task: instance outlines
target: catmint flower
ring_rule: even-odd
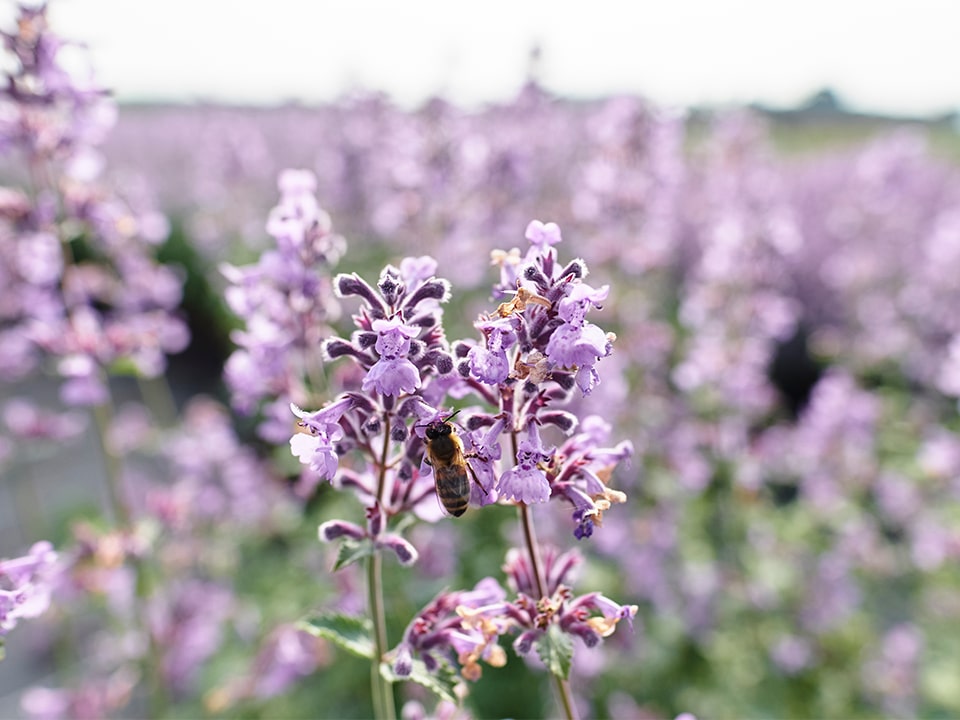
[[[392,551],[396,556],[401,565],[406,566],[412,565],[417,561],[419,554],[415,547],[408,541],[396,533],[385,533],[378,538],[376,542],[377,546]]]
[[[570,292],[558,303],[558,315],[564,322],[550,337],[546,349],[546,354],[550,361],[561,367],[577,370],[576,381],[584,395],[588,394],[599,381],[599,375],[593,367],[599,359],[610,354],[612,338],[597,326],[584,320],[590,304],[599,308],[608,295],[609,286],[605,285],[596,290],[583,282],[570,285]]]
[[[550,496],[550,485],[544,472],[539,466],[540,463],[548,461],[553,450],[548,451],[543,447],[536,422],[530,422],[527,431],[527,438],[519,443],[517,454],[517,466],[503,473],[497,486],[501,496],[529,504],[546,502]]]
[[[506,351],[517,342],[517,335],[510,321],[494,321],[477,323],[476,327],[482,331],[485,337],[485,347],[475,346],[469,349],[468,358],[471,375],[481,382],[490,385],[496,385],[505,381],[510,373],[510,365]]]
[[[343,252],[345,240],[333,232],[331,220],[315,199],[316,178],[307,170],[284,170],[277,179],[281,197],[270,213],[266,228],[276,245],[263,253],[256,264],[240,267],[223,264],[219,268],[230,284],[224,293],[230,309],[244,321],[244,326],[230,335],[238,347],[228,360],[225,375],[235,409],[247,415],[261,409],[267,419],[258,428],[259,436],[276,443],[282,424],[276,422],[291,400],[308,397],[314,389],[311,385],[320,361],[319,353],[310,353],[330,331],[328,323],[339,315],[340,309],[335,299],[328,271]]]
[[[613,448],[600,447],[609,437],[611,426],[598,416],[592,415],[585,418],[578,433],[563,443],[556,454],[559,461],[551,474],[552,496],[564,498],[574,506],[573,518],[576,524],[574,535],[579,540],[592,535],[595,526],[601,526],[603,514],[613,504],[626,502],[626,494],[608,487],[607,481],[617,465],[629,459],[633,453],[633,444],[624,440]]]
[[[400,317],[396,316],[388,320],[379,319],[372,322],[372,329],[379,334],[374,347],[381,357],[369,370],[362,383],[362,389],[366,392],[373,390],[387,396],[397,396],[403,393],[412,393],[422,384],[418,369],[407,357],[411,347],[411,339],[419,335],[421,328],[417,326],[406,325]]]
[[[620,605],[598,592],[593,592],[573,599],[567,603],[559,619],[561,628],[570,633],[581,637],[588,646],[596,645],[600,638],[611,636],[620,620],[627,620],[629,627],[633,629],[633,619],[638,611],[638,605]]]
[[[305,412],[295,405],[290,405],[291,410],[300,420],[298,425],[306,430],[306,433],[298,433],[290,438],[291,452],[303,463],[319,474],[319,479],[332,479],[336,473],[338,465],[338,456],[335,445],[343,436],[343,430],[339,424],[340,417],[352,407],[355,401],[349,397],[345,397],[314,413]]]
[[[514,642],[514,649],[521,655],[528,653],[542,638],[551,624],[557,624],[561,631],[580,638],[589,647],[595,646],[601,639],[610,636],[619,622],[626,618],[632,629],[632,620],[638,610],[636,605],[623,606],[595,591],[575,598],[570,587],[571,578],[583,560],[576,551],[560,553],[548,546],[543,553],[546,586],[543,597],[538,597],[535,575],[528,557],[515,548],[508,552],[504,569],[507,574],[510,587],[517,592],[517,598],[508,605],[508,613],[516,627],[521,631]]]
[[[496,642],[497,637],[508,629],[510,622],[506,619],[503,602],[506,594],[501,586],[492,578],[485,578],[476,584],[472,591],[454,591],[441,593],[420,612],[406,628],[402,641],[392,653],[394,670],[401,677],[408,676],[412,669],[413,656],[419,656],[429,670],[435,669],[443,662],[450,662],[455,658],[460,665],[463,678],[474,681],[480,677],[480,658],[492,666],[502,666],[506,661],[506,655]]]
[[[477,483],[482,489],[473,488],[471,494],[471,502],[479,505],[492,504],[496,500],[495,491],[496,478],[494,466],[495,462],[501,458],[502,450],[500,445],[499,438],[506,424],[506,419],[500,418],[491,426],[487,429],[479,428],[466,435],[472,447],[466,460],[474,472]]]
[[[533,220],[528,225],[525,232],[525,238],[530,241],[531,245],[530,253],[545,254],[554,245],[562,241],[560,229],[556,223],[552,222],[544,223],[538,220]]]
[[[26,556],[0,561],[0,640],[17,625],[18,620],[34,618],[42,614],[49,606],[51,598],[51,582],[55,564],[58,557],[50,542],[42,541],[33,545]]]
[[[438,266],[437,260],[429,256],[421,256],[419,257],[406,257],[401,260],[400,267],[400,274],[404,281],[409,292],[415,289],[421,285],[426,281],[434,277]]]

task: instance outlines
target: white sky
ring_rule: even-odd
[[[89,43],[98,77],[122,99],[153,100],[197,99],[258,102],[330,100],[354,87],[383,90],[407,106],[439,92],[467,104],[512,98],[525,77],[530,48],[537,43],[543,51],[539,74],[546,88],[579,97],[636,91],[662,104],[708,104],[757,101],[789,106],[828,85],[855,107],[904,114],[946,111],[960,106],[960,3],[956,0],[664,0],[640,2],[625,0],[487,0],[477,3],[428,0],[51,0],[53,26],[63,35]],[[0,0],[0,24],[10,27],[13,0]]]

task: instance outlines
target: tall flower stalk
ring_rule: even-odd
[[[91,409],[100,442],[113,521],[119,532],[134,537],[136,528],[118,458],[106,439],[114,420],[108,377],[119,372],[146,377],[162,376],[167,354],[184,349],[188,339],[185,325],[173,312],[180,300],[181,282],[176,272],[152,260],[153,246],[165,237],[166,223],[153,213],[139,213],[99,182],[104,160],[97,149],[116,117],[115,105],[90,76],[67,71],[62,51],[70,45],[48,29],[45,4],[35,7],[21,6],[15,32],[3,33],[4,44],[12,61],[1,96],[0,151],[22,167],[25,190],[4,187],[0,193],[0,252],[4,268],[0,304],[0,337],[16,362],[4,362],[0,380],[19,380],[53,367],[60,381],[60,398],[67,407]],[[150,589],[149,575],[140,556],[132,553],[138,598],[135,624],[149,637],[146,596]],[[144,661],[151,678],[160,672],[154,651]]]
[[[614,337],[586,320],[588,309],[599,306],[609,290],[586,285],[587,266],[580,258],[561,266],[553,246],[561,240],[558,226],[535,221],[526,229],[530,247],[522,260],[519,251],[495,254],[502,275],[494,293],[504,302],[476,323],[480,338],[447,342],[440,308],[450,297],[450,283],[435,276],[436,262],[426,257],[405,259],[397,266],[387,265],[374,286],[355,274],[336,275],[333,286],[341,298],[361,300],[350,337],[329,337],[322,347],[327,360],[348,357],[359,371],[341,370],[342,393],[315,413],[291,406],[301,430],[290,439],[291,450],[314,476],[354,493],[365,508],[366,526],[335,519],[320,525],[321,540],[341,542],[336,569],[367,557],[370,639],[363,652],[373,662],[372,695],[377,717],[393,716],[392,691],[383,679],[407,679],[424,684],[451,701],[456,678],[474,681],[481,676],[480,660],[499,666],[507,659],[497,641],[504,634],[519,633],[513,647],[523,656],[535,646],[555,680],[565,716],[577,717],[568,680],[575,636],[591,647],[636,613],[636,606],[621,606],[595,593],[575,598],[569,584],[580,557],[549,549],[543,561],[530,506],[556,499],[570,505],[572,534],[579,539],[591,536],[606,510],[626,496],[608,486],[613,468],[632,454],[630,442],[603,448],[610,428],[594,417],[581,420],[563,407],[576,392],[587,396],[601,380],[595,365],[611,352]],[[435,523],[443,518],[436,488],[450,481],[451,473],[469,479],[469,502],[477,507],[509,503],[518,507],[525,550],[523,557],[510,553],[506,567],[514,599],[492,578],[483,579],[472,592],[443,592],[408,625],[400,644],[389,652],[384,621],[380,554],[387,549],[405,566],[417,561],[418,551],[402,534],[412,518]],[[357,643],[344,637],[345,619],[320,615],[305,625],[357,652]],[[429,450],[439,430],[455,436],[454,471]],[[541,426],[569,436],[559,449],[543,443]],[[505,457],[500,441],[508,440],[511,453]]]

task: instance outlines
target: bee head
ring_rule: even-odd
[[[425,435],[430,440],[434,440],[445,435],[449,435],[452,431],[452,427],[450,423],[445,420],[437,420],[426,424]]]
[[[456,415],[458,411],[452,413],[445,418],[435,420],[424,425],[425,429],[424,433],[428,440],[434,440],[440,437],[453,433],[453,428],[449,421]]]

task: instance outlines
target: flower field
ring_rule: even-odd
[[[626,96],[577,101],[554,96],[531,80],[512,102],[467,111],[441,99],[404,111],[379,94],[357,94],[320,107],[118,106],[95,79],[66,71],[59,54],[67,46],[40,6],[3,31],[7,69],[0,110],[0,715],[25,717],[462,718],[472,717],[751,718],[953,717],[960,713],[960,280],[960,166],[919,126],[889,129],[837,144],[784,152],[780,129],[749,110],[687,113]]]

